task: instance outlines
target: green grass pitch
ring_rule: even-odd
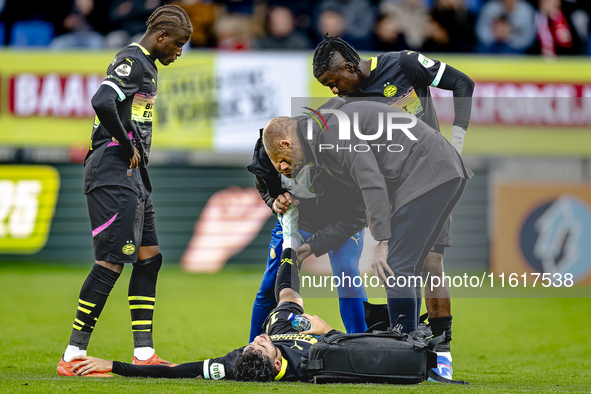
[[[0,263],[0,392],[51,393],[154,393],[205,392],[252,393],[287,392],[316,393],[449,392],[591,392],[591,301],[587,299],[453,299],[454,328],[453,355],[454,378],[470,381],[470,386],[445,385],[430,383],[408,386],[374,385],[312,385],[300,383],[280,383],[254,384],[197,380],[134,379],[119,377],[103,379],[60,377],[56,374],[56,365],[68,341],[80,287],[91,266],[66,266],[4,263]],[[171,264],[162,269],[158,285],[154,335],[157,352],[163,358],[179,363],[219,356],[236,347],[244,345],[248,338],[251,306],[263,271],[231,267],[216,275],[190,275]],[[126,298],[130,267],[127,267],[112,293],[95,330],[89,349],[89,355],[130,362],[133,353],[129,314]],[[335,328],[342,329],[337,299],[306,299],[306,312],[320,315]]]

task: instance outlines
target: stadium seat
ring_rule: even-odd
[[[51,23],[42,21],[18,21],[13,26],[11,30],[10,45],[16,47],[39,46],[48,46],[54,35],[53,25]]]
[[[6,44],[5,39],[6,39],[5,30],[5,26],[1,21],[0,24],[0,46],[4,46]]]

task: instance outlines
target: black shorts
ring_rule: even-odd
[[[159,244],[156,233],[153,206],[150,198],[142,198],[132,190],[121,186],[107,186],[93,189],[86,196],[92,230],[95,260],[113,263],[135,263],[137,259],[140,246],[155,246]]]
[[[303,308],[298,304],[291,302],[283,302],[270,312],[263,326],[265,334],[270,335],[287,334],[296,332],[288,318],[291,313],[298,315],[304,314]]]
[[[447,219],[442,230],[435,243],[431,251],[437,253],[444,254],[444,248],[452,246],[451,239],[451,214]]]

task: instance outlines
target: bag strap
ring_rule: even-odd
[[[436,337],[431,338],[431,339],[428,344],[429,349],[431,349],[431,350],[437,345],[446,340],[446,335],[444,331],[442,334]]]
[[[438,382],[443,383],[455,384],[464,385],[469,385],[469,383],[465,381],[460,381],[448,379],[444,378],[439,375],[432,369],[430,369],[428,373],[428,377]]]
[[[321,359],[308,359],[307,364],[307,369],[308,371],[313,370],[322,370],[323,368],[323,360]]]
[[[428,318],[428,313],[426,313],[422,315],[419,318],[419,324],[421,324],[425,322]]]
[[[324,337],[320,336],[319,341],[329,344],[337,344],[342,340],[355,338],[376,337],[391,338],[399,340],[407,340],[408,334],[400,334],[395,332],[389,331],[375,331],[372,333],[340,334],[336,334]]]
[[[385,322],[377,322],[371,326],[365,331],[366,333],[381,332],[386,331],[388,327],[389,323]]]

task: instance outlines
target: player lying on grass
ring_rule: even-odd
[[[267,317],[265,324],[265,333],[258,336],[248,345],[234,350],[222,357],[182,364],[162,365],[135,365],[122,362],[105,360],[87,356],[78,356],[75,360],[81,360],[72,367],[78,376],[92,376],[96,373],[112,372],[119,375],[130,377],[176,378],[188,378],[223,379],[264,382],[276,380],[287,381],[307,381],[305,369],[301,367],[302,357],[307,357],[311,345],[318,341],[314,336],[332,332],[339,333],[318,317],[304,314],[303,301],[299,293],[299,263],[293,264],[291,256],[296,253],[291,249],[286,248],[283,252],[275,283],[275,295],[279,301],[278,305]],[[311,330],[300,333],[294,329],[287,318],[292,313],[306,316],[312,324]]]
[[[364,228],[367,224],[364,202],[360,192],[347,186],[324,173],[319,174],[325,184],[325,188],[317,194],[310,187],[310,174],[302,171],[299,177],[292,180],[290,174],[280,174],[274,167],[263,147],[262,137],[256,143],[252,163],[246,168],[256,176],[256,186],[265,202],[279,218],[272,232],[266,268],[254,302],[251,321],[250,342],[262,332],[262,326],[267,316],[277,305],[274,290],[275,279],[281,259],[284,231],[281,223],[289,207],[296,206],[299,213],[296,225],[305,242],[302,248],[307,248],[306,253],[299,254],[302,261],[309,255],[321,256],[327,253],[330,259],[333,275],[337,277],[359,277],[359,261],[363,248]],[[337,287],[341,317],[347,333],[358,333],[366,331],[364,303],[367,299],[364,287],[342,286]]]

